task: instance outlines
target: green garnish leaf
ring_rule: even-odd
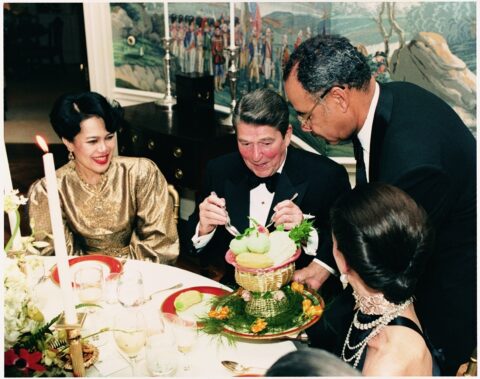
[[[314,229],[313,226],[313,220],[306,220],[304,219],[300,224],[296,226],[290,231],[289,236],[295,243],[298,247],[307,242],[310,232]]]

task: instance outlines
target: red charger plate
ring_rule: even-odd
[[[69,259],[69,266],[71,267],[78,263],[90,261],[94,261],[107,266],[111,273],[122,273],[123,269],[122,263],[117,259],[113,257],[105,255],[88,255],[75,257]],[[55,284],[59,285],[58,268],[56,264],[52,269],[50,277]]]
[[[230,293],[231,292],[221,288],[208,286],[198,286],[192,287],[182,289],[168,296],[164,301],[161,306],[161,311],[164,313],[170,313],[177,314],[174,304],[175,298],[182,293],[187,291],[194,290],[198,291],[204,294],[210,294],[216,296],[222,296]],[[201,324],[197,322],[197,326],[201,327]]]

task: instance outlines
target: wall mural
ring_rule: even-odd
[[[282,67],[296,46],[314,34],[343,34],[368,58],[374,74],[379,81],[399,80],[413,82],[440,96],[453,107],[471,130],[476,135],[476,2],[351,2],[265,3],[244,2],[235,4],[235,42],[240,46],[238,84],[238,97],[256,88],[269,87],[284,95],[282,83]],[[172,81],[176,72],[196,72],[215,76],[215,103],[228,107],[231,102],[227,77],[228,57],[222,48],[229,45],[229,3],[169,3],[169,24],[173,54]],[[163,3],[111,3],[111,10],[116,86],[152,92],[165,93],[162,38],[164,34]],[[320,152],[332,156],[351,156],[350,145],[331,146],[301,131],[292,109],[291,118],[295,134]]]

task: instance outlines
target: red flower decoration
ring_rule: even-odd
[[[44,366],[38,363],[42,358],[42,353],[38,351],[31,353],[26,349],[21,348],[18,355],[13,349],[6,351],[4,355],[5,361],[5,366],[16,366],[17,369],[26,373],[30,370],[41,372],[45,371],[46,369]]]

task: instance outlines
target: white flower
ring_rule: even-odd
[[[5,194],[4,199],[4,208],[5,212],[7,212],[16,211],[20,205],[24,205],[27,203],[27,199],[23,195],[19,195],[19,191],[17,190],[11,190],[10,193]]]
[[[273,292],[272,296],[274,300],[279,301],[285,298],[285,294],[284,292],[280,290],[277,290]]]
[[[13,346],[20,335],[23,333],[31,331],[38,325],[37,321],[33,320],[30,316],[36,307],[30,296],[26,276],[19,268],[16,259],[5,258],[4,293],[4,340],[5,348],[7,349]]]
[[[247,302],[249,302],[250,301],[252,297],[251,293],[247,290],[243,290],[241,294],[242,299]]]

